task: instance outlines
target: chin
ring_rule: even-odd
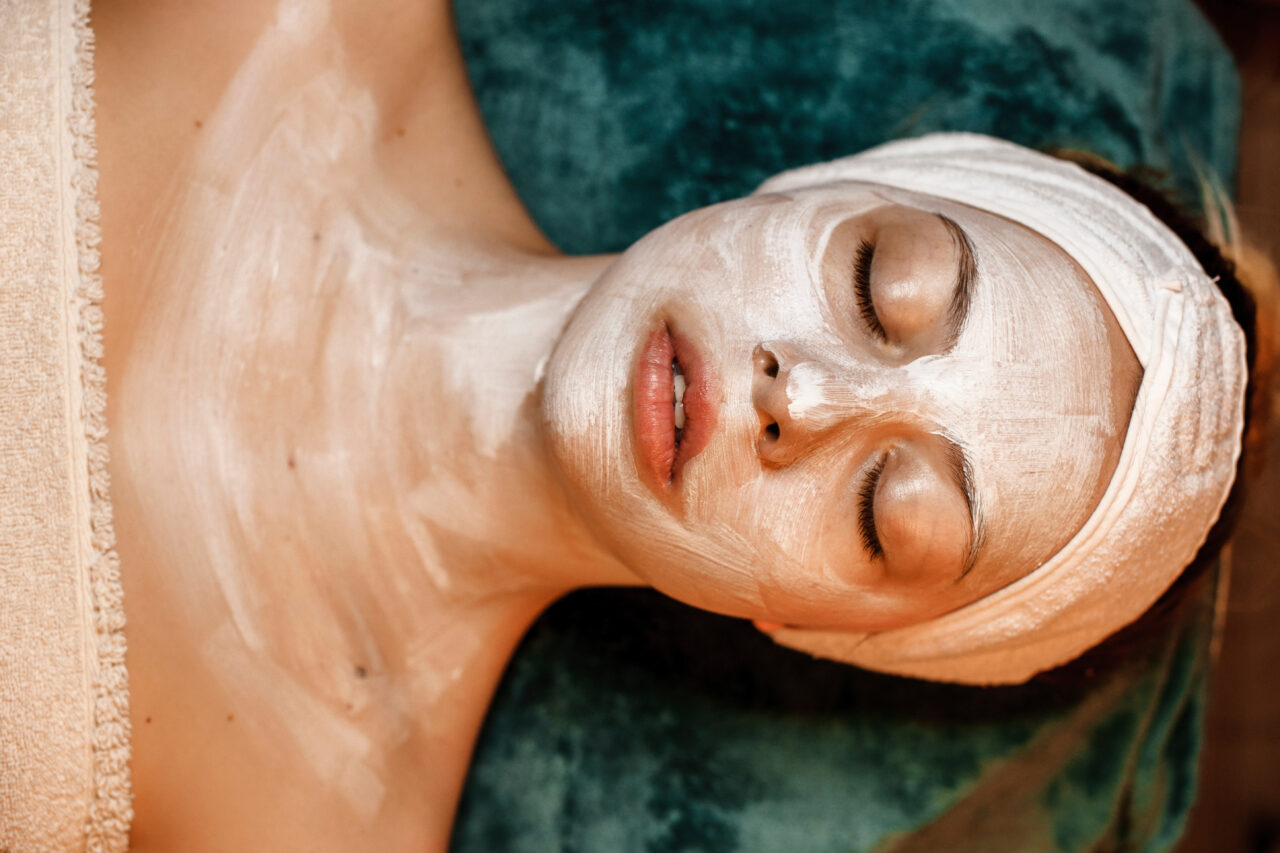
[[[720,537],[699,534],[697,528],[681,524],[644,481],[636,462],[629,404],[631,351],[624,357],[588,346],[595,336],[569,328],[553,352],[544,381],[541,410],[546,446],[574,507],[592,534],[640,579],[672,597],[698,607],[735,616],[754,616],[759,612],[747,568],[753,560],[741,551],[741,543],[720,542]]]
[[[590,293],[575,312],[551,354],[544,377],[540,405],[546,447],[570,497],[584,519],[596,529],[607,516],[644,511],[635,504],[643,498],[635,469],[628,450],[632,443],[626,396],[631,384],[628,371],[633,355],[622,334],[623,324],[613,317],[609,323],[593,322],[600,312],[592,310]]]

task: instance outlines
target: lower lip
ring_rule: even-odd
[[[635,372],[634,393],[634,423],[639,465],[643,478],[665,495],[672,492],[684,466],[706,446],[714,429],[716,412],[711,396],[714,385],[713,375],[692,343],[679,333],[664,325],[650,335],[640,352]],[[686,418],[679,447],[675,445],[673,359],[679,362],[686,382],[683,404]]]

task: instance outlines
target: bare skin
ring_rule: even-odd
[[[211,441],[198,423],[173,424],[174,400],[220,394],[207,366],[181,362],[181,340],[213,352],[236,346],[232,331],[170,320],[175,312],[220,310],[197,299],[162,260],[186,211],[180,188],[203,179],[192,162],[221,99],[277,13],[271,5],[252,1],[127,3],[105,1],[94,5],[106,314],[115,526],[127,593],[133,730],[134,850],[444,850],[477,725],[510,652],[533,617],[566,587],[627,580],[612,560],[580,535],[548,536],[539,547],[522,536],[530,529],[573,531],[528,429],[517,427],[500,463],[529,487],[530,501],[480,520],[483,549],[460,536],[439,535],[435,544],[482,578],[500,566],[505,581],[443,588],[424,573],[399,611],[389,590],[372,590],[357,579],[376,570],[351,541],[321,541],[314,532],[346,524],[323,500],[305,511],[305,490],[334,488],[320,458],[357,434],[369,441],[369,424],[332,425],[348,438],[319,438],[325,427],[311,423],[275,447],[250,426],[240,461],[259,473],[262,491],[249,499],[260,516],[276,501],[291,502],[299,511],[267,522],[271,535],[231,546],[249,576],[287,565],[333,581],[330,591],[305,601],[290,594],[286,583],[258,587],[261,608],[285,607],[297,617],[264,619],[275,633],[254,640],[237,631],[218,632],[233,607],[212,592],[192,605],[188,590],[205,585],[213,568],[198,556],[217,535],[180,473]],[[489,143],[462,70],[447,3],[388,0],[375,13],[368,2],[335,3],[329,28],[349,59],[348,70],[376,99],[383,126],[373,148],[378,167],[404,196],[423,231],[463,233],[476,246],[500,247],[523,274],[555,255],[512,192]],[[406,369],[393,378],[391,423],[430,419],[440,444],[467,439],[465,404],[448,411],[414,412],[415,400],[446,397],[438,377]],[[261,654],[294,676],[315,727],[297,742],[289,736],[289,699],[264,672],[237,671],[236,658]],[[402,569],[422,559],[410,541],[369,532],[386,548],[373,562]],[[378,448],[405,466],[430,466],[431,458],[399,455],[414,437],[383,429]],[[244,415],[279,398],[279,383],[239,386]],[[291,378],[316,387],[308,401],[329,397],[289,349],[275,351]],[[331,294],[354,312],[366,297],[356,282]],[[372,473],[355,473],[343,487],[379,492]],[[456,477],[481,491],[492,486],[483,475],[460,469]],[[588,260],[568,280],[591,281],[602,263]],[[451,675],[443,685],[423,686],[422,670]],[[567,306],[581,295],[573,284],[556,288]],[[306,741],[326,741],[322,754],[308,757]],[[300,625],[322,625],[312,637]],[[512,367],[533,376],[533,364]]]
[[[547,604],[575,586],[652,582],[685,600],[750,618],[887,628],[955,608],[1028,569],[1077,529],[1082,518],[1068,518],[991,572],[979,568],[964,585],[929,578],[901,583],[890,619],[872,556],[856,613],[840,566],[827,587],[805,578],[786,540],[771,541],[767,567],[758,552],[730,560],[743,592],[723,578],[649,577],[618,555],[648,550],[656,526],[604,524],[583,503],[601,503],[557,458],[586,446],[562,428],[550,451],[541,403],[543,376],[573,312],[615,259],[562,257],[533,224],[501,170],[468,87],[446,0],[264,4],[253,0],[102,2],[94,5],[111,461],[117,536],[127,599],[135,803],[133,850],[444,850],[476,733],[497,680],[522,632]],[[784,491],[803,461],[837,451],[832,435],[863,435],[853,407],[836,405],[822,431],[787,420],[766,393],[751,403],[752,352],[760,333],[744,325],[714,353],[720,374],[749,380],[724,394],[718,442],[742,451],[720,472],[710,451],[687,468],[716,500],[753,499],[745,478]],[[948,573],[968,525],[898,524],[891,503],[880,510],[889,549],[936,553]],[[934,216],[913,229],[906,250],[942,286],[956,278],[953,245]],[[573,321],[634,349],[653,331],[617,324],[608,295]],[[798,550],[827,556],[850,551],[852,524],[839,506]],[[786,460],[757,457],[754,440],[768,420],[785,422]],[[718,544],[703,531],[673,517],[663,519],[685,555]],[[613,396],[599,407],[626,432],[626,381],[592,387]],[[586,349],[564,374],[569,390],[600,354]],[[1126,347],[1113,323],[1099,359],[1124,360]],[[922,463],[921,488],[898,492],[929,495],[944,479]],[[868,212],[867,232],[885,229],[900,207]],[[605,461],[635,474],[627,439]],[[1129,400],[1116,400],[1105,418],[1119,432]],[[1109,471],[1082,486],[1084,513]],[[751,526],[732,541],[756,546]]]

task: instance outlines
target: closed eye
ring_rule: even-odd
[[[888,453],[884,453],[868,473],[859,491],[858,512],[858,524],[860,536],[863,545],[872,560],[882,557],[884,553],[877,531],[874,509],[875,497],[880,480],[888,458]]]
[[[854,258],[852,279],[859,313],[869,332],[880,341],[888,343],[887,334],[876,312],[871,293],[871,270],[875,249],[874,244],[864,239],[860,243]]]

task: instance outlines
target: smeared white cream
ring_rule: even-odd
[[[1126,414],[1112,405],[1113,342],[1126,346],[1086,276],[1053,244],[1019,226],[957,204],[885,188],[843,186],[734,202],[685,216],[633,246],[584,300],[552,357],[544,406],[558,460],[599,530],[645,579],[679,598],[726,612],[812,624],[898,625],[953,608],[1027,571],[1067,540],[1095,504],[1123,432]],[[631,374],[637,347],[655,322],[665,322],[694,340],[721,379],[720,426],[711,444],[685,467],[673,508],[663,505],[637,476],[629,430]],[[933,332],[954,288],[959,252],[937,213],[957,222],[974,244],[979,269],[968,316],[954,343]],[[891,337],[883,344],[866,330],[853,295],[853,250],[863,238],[877,243],[874,280]],[[959,489],[950,455],[956,448],[968,457],[976,506],[989,534],[978,569],[957,585],[969,537],[967,496]],[[877,526],[886,537],[884,562],[868,558],[858,530],[859,490],[874,462],[889,453],[876,495]],[[768,385],[753,360],[761,347],[777,358],[777,385]],[[763,430],[770,422],[778,428],[776,443]]]
[[[119,458],[139,495],[154,551],[165,565],[160,594],[193,647],[263,750],[289,750],[336,790],[360,820],[373,820],[385,804],[393,758],[411,737],[437,745],[439,804],[446,822],[488,694],[528,619],[588,564],[608,578],[618,570],[571,518],[542,453],[534,397],[552,342],[580,294],[608,259],[555,259],[456,233],[449,210],[422,210],[387,173],[383,160],[384,118],[378,99],[349,67],[326,4],[287,0],[238,70],[158,210],[164,234],[142,282],[147,309],[117,389]]]
[[[892,396],[898,385],[890,373],[846,367],[843,371],[816,360],[798,361],[785,370],[784,382],[787,410],[791,420],[810,431],[821,431],[835,426],[855,413],[870,418],[894,403]]]
[[[540,379],[545,367],[546,345],[562,328],[572,307],[562,293],[553,293],[543,298],[500,310],[463,317],[441,343],[440,358],[447,371],[450,398],[461,400],[473,395],[488,397],[501,389],[522,396]],[[520,415],[518,407],[488,406],[467,406],[471,430],[482,455],[492,459],[510,439]],[[530,363],[538,367],[530,377],[527,369]],[[511,329],[524,329],[521,335],[512,336]]]

